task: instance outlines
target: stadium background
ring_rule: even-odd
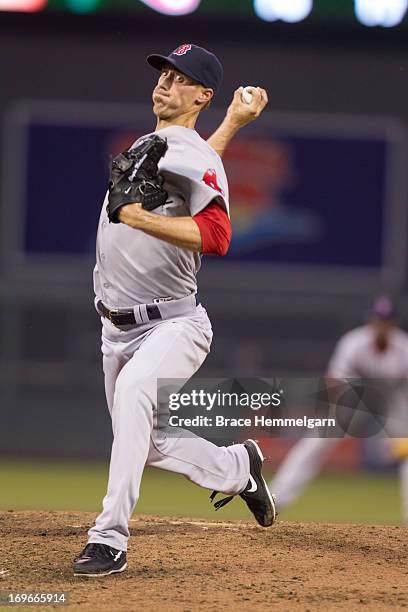
[[[212,130],[237,85],[255,83],[268,89],[270,103],[261,127],[244,130],[229,154],[230,174],[240,206],[235,219],[238,238],[229,262],[205,262],[199,287],[216,331],[213,349],[200,375],[231,376],[317,375],[323,371],[337,337],[362,321],[374,294],[385,289],[399,295],[403,325],[406,300],[406,233],[407,17],[396,28],[366,27],[356,20],[352,3],[315,2],[311,14],[298,23],[266,22],[255,15],[251,2],[203,2],[195,13],[178,17],[160,15],[138,2],[108,2],[49,2],[46,10],[31,13],[0,11],[0,125],[3,145],[1,155],[0,382],[0,480],[2,484],[1,508],[98,509],[105,486],[111,427],[104,400],[99,355],[99,324],[92,301],[92,233],[83,229],[97,220],[108,155],[140,130],[154,125],[148,107],[155,76],[143,60],[149,52],[164,52],[190,40],[214,50],[224,62],[225,78],[221,93],[202,121],[203,132]],[[398,522],[400,515],[395,467],[385,462],[374,443],[350,440],[333,457],[328,471],[285,516],[300,520]],[[205,493],[172,476],[151,472],[144,481],[139,512],[209,516]],[[272,210],[283,212],[288,214],[273,218],[274,240],[251,234],[250,226]],[[288,447],[285,441],[270,448],[272,469]],[[231,507],[223,516],[244,516],[240,507]],[[262,193],[247,193],[244,185],[262,185]],[[310,235],[292,233],[298,227],[311,227]],[[163,505],[162,487],[171,492]],[[74,220],[83,209],[83,223]],[[262,166],[256,156],[271,162]],[[244,169],[245,184],[238,181]]]

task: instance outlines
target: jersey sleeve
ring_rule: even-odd
[[[171,199],[171,189],[176,189],[181,192],[192,217],[203,210],[210,202],[214,201],[229,215],[229,194],[227,178],[221,159],[215,151],[192,130],[190,134],[166,132],[168,139],[169,149],[159,166],[160,173],[164,176],[166,182],[169,187],[169,194]]]
[[[192,177],[190,199],[189,205],[192,216],[194,216],[205,208],[213,201],[229,215],[228,185],[227,180],[223,166],[221,162],[210,165],[203,164],[195,176]]]
[[[202,253],[223,256],[227,253],[231,239],[232,232],[230,219],[225,211],[214,201],[203,210],[193,216],[193,220],[197,223],[200,231],[202,242]]]

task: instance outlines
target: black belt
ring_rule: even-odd
[[[137,325],[133,309],[109,309],[104,305],[102,301],[97,301],[97,308],[100,314],[111,321],[113,325],[117,327],[129,325]],[[162,316],[157,305],[149,304],[146,307],[146,313],[149,320],[153,320],[162,319]],[[197,293],[196,298],[196,306],[200,303]]]
[[[101,315],[110,320],[114,326],[136,325],[136,321],[133,309],[109,309],[100,301],[97,302],[97,307]],[[162,317],[158,306],[154,305],[146,305],[146,313],[149,319],[150,320],[161,319]]]

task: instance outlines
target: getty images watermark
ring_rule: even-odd
[[[304,415],[296,418],[288,417],[275,417],[264,414],[247,414],[247,416],[231,416],[229,412],[232,408],[244,408],[253,411],[260,411],[264,408],[280,407],[283,400],[283,390],[271,393],[249,392],[229,392],[223,391],[207,392],[202,389],[194,389],[189,392],[170,393],[168,403],[170,412],[178,411],[184,408],[202,409],[207,413],[222,409],[228,409],[228,416],[224,413],[211,415],[205,414],[197,414],[193,416],[183,416],[178,413],[168,415],[168,426],[180,428],[203,427],[209,428],[216,427],[250,428],[281,427],[299,427],[311,429],[318,427],[336,427],[336,420],[332,418],[315,418]]]
[[[211,439],[241,440],[243,436],[297,437],[306,434],[312,437],[368,437],[379,434],[389,437],[408,437],[408,380],[300,378],[248,379],[214,379],[194,378],[188,381],[177,379],[162,379],[158,381],[158,394],[157,427],[166,436],[186,436],[197,435]]]

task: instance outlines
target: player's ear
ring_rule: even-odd
[[[199,93],[197,97],[197,103],[204,108],[208,107],[209,104],[214,94],[213,90],[210,88],[203,88]]]

